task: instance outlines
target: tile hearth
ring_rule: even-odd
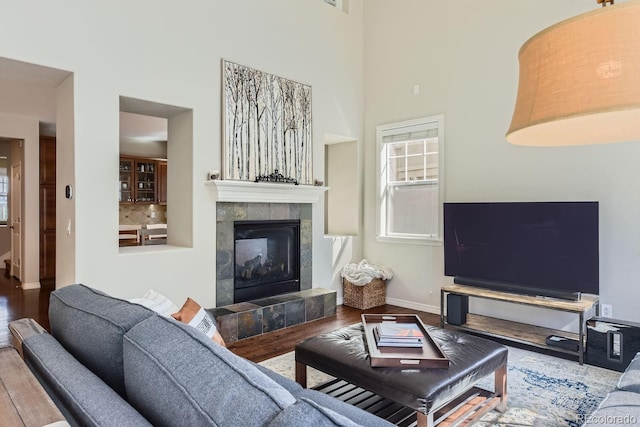
[[[246,338],[330,316],[336,314],[336,307],[337,291],[320,288],[311,289],[234,304],[214,308],[206,310],[218,321],[220,332],[226,343],[231,343]]]

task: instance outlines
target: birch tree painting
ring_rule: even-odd
[[[239,180],[254,180],[257,175],[269,175],[276,170],[286,177],[295,178],[301,184],[309,184],[313,182],[312,167],[311,87],[300,83],[227,61],[223,59],[223,106],[224,134],[223,169],[224,179]]]

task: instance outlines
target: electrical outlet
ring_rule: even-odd
[[[607,318],[613,318],[613,312],[612,305],[610,304],[602,304],[601,307],[600,313],[602,317]]]

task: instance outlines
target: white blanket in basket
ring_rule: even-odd
[[[351,283],[358,286],[364,286],[374,279],[378,278],[383,280],[387,280],[393,278],[393,272],[387,267],[373,264],[369,264],[367,260],[364,259],[358,263],[352,263],[344,266],[341,272],[341,277],[347,280]]]

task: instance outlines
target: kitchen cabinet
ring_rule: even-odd
[[[157,203],[156,184],[156,173],[157,169],[156,164],[157,162],[153,160],[136,160],[135,179],[135,203]]]
[[[119,171],[119,202],[125,204],[150,204],[157,203],[158,199],[157,186],[157,177],[158,161],[153,159],[121,157]]]
[[[158,203],[162,205],[167,205],[167,161],[157,161],[157,195]]]
[[[135,169],[135,161],[132,159],[120,158],[119,175],[119,201],[122,203],[133,203],[135,199],[133,189],[133,180],[132,176]]]

